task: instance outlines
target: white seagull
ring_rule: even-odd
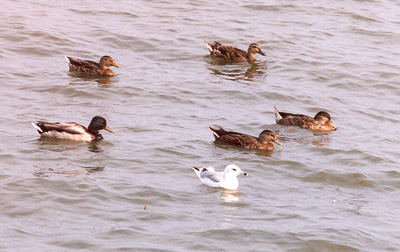
[[[206,167],[200,168],[194,167],[192,168],[195,172],[201,181],[203,183],[211,187],[221,187],[226,189],[237,190],[239,184],[237,176],[242,174],[248,176],[246,172],[244,172],[237,166],[233,164],[229,164],[224,170],[224,172],[216,172],[213,167]]]

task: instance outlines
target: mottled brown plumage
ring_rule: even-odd
[[[319,131],[331,131],[336,129],[336,126],[332,123],[330,114],[324,111],[321,111],[316,114],[314,118],[306,115],[300,114],[295,114],[283,112],[279,112],[274,106],[274,112],[277,125],[278,124],[290,126],[298,126],[302,128]]]
[[[220,130],[209,127],[209,129],[213,132],[215,139],[215,143],[219,144],[223,144],[236,146],[250,149],[269,150],[275,150],[274,145],[270,142],[272,141],[280,145],[282,145],[277,139],[273,132],[269,130],[265,130],[261,132],[258,138],[256,137],[241,133],[236,132],[226,131],[222,128],[218,129]]]
[[[114,76],[114,72],[108,67],[110,66],[114,66],[118,68],[120,68],[120,66],[114,62],[113,58],[109,56],[105,56],[101,57],[99,63],[93,61],[76,59],[66,56],[65,57],[69,64],[69,67],[70,71],[91,76]]]
[[[261,55],[265,56],[265,54],[258,45],[254,43],[250,44],[250,45],[247,52],[241,49],[230,46],[224,45],[216,41],[212,43],[205,41],[205,43],[210,52],[211,55],[216,57],[234,61],[243,62],[247,61],[251,62],[256,60],[255,55],[257,53],[261,54]]]

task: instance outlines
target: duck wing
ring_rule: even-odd
[[[235,146],[246,147],[255,145],[258,141],[257,138],[256,138],[252,136],[240,133],[232,132],[233,133],[223,135],[219,140],[222,143],[224,143]]]
[[[35,123],[37,124],[32,123],[32,125],[40,132],[38,133],[43,133],[52,131],[63,132],[71,134],[84,134],[88,133],[88,132],[87,128],[79,124],[72,122],[55,123],[41,122]]]
[[[100,67],[99,63],[93,61],[87,60],[75,59],[71,57],[65,56],[65,57],[69,63],[70,64],[76,67],[81,67],[89,69],[99,69]]]
[[[276,122],[282,125],[286,125],[290,126],[291,125],[298,126],[302,128],[307,128],[311,125],[315,124],[315,119],[309,116],[302,114],[295,114],[284,112],[279,112],[280,116],[283,118]]]
[[[209,128],[213,133],[216,140],[218,140],[220,137],[228,135],[235,136],[248,136],[248,135],[241,133],[237,132],[229,131],[224,130],[223,128],[217,129],[210,127]]]
[[[247,52],[241,49],[234,47],[222,44],[216,41],[213,42],[215,43],[210,44],[210,45],[213,50],[211,53],[214,55],[228,59],[234,60],[243,59],[245,60],[246,58]]]
[[[213,132],[215,139],[216,142],[219,143],[227,144],[237,146],[241,146],[243,147],[253,145],[258,143],[258,139],[255,137],[245,134],[237,132],[229,131],[225,131],[224,129],[220,128],[219,130],[209,127],[209,129]]]

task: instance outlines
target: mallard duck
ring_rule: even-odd
[[[244,176],[248,176],[247,173],[242,171],[238,166],[233,164],[226,166],[223,172],[219,172],[215,171],[213,167],[207,167],[199,168],[195,167],[191,168],[195,171],[201,182],[211,187],[221,187],[227,189],[233,190],[237,190],[239,184],[237,176],[243,174]]]
[[[258,44],[254,43],[250,44],[247,52],[241,49],[230,46],[224,45],[216,41],[215,40],[212,44],[206,41],[204,41],[206,45],[209,50],[211,55],[220,58],[227,59],[235,61],[242,62],[246,61],[251,62],[256,60],[255,55],[257,53],[261,54],[261,55],[265,56],[265,54],[261,49]]]
[[[279,112],[274,106],[274,112],[277,125],[278,124],[290,126],[298,126],[302,128],[313,130],[322,131],[331,131],[336,129],[336,126],[332,123],[330,114],[324,111],[321,111],[316,114],[314,118],[306,115],[300,114],[295,114],[283,112]]]
[[[103,138],[99,131],[103,129],[112,133],[116,133],[108,127],[105,119],[99,116],[95,116],[91,121],[88,128],[74,122],[53,123],[43,122],[31,123],[37,130],[42,137],[46,137],[59,139],[81,141],[95,141],[103,139]]]
[[[268,150],[275,150],[274,145],[270,142],[272,141],[280,145],[282,145],[277,139],[274,133],[269,130],[265,130],[261,132],[258,138],[256,137],[241,133],[236,132],[226,131],[221,128],[219,130],[208,127],[213,132],[215,139],[215,143],[230,145],[251,149]]]
[[[110,69],[109,70],[109,66],[114,66],[118,68],[120,68],[120,66],[114,62],[113,58],[109,56],[102,56],[99,63],[93,61],[76,59],[66,56],[65,57],[69,64],[69,67],[70,71],[79,73],[91,76],[114,76],[114,72]]]

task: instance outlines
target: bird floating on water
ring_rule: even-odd
[[[211,55],[219,58],[240,62],[251,62],[256,60],[255,55],[256,54],[258,53],[264,56],[265,56],[265,54],[261,49],[258,44],[254,43],[250,44],[248,49],[247,52],[244,50],[230,46],[222,44],[216,41],[215,40],[212,44],[206,41],[204,41]]]
[[[97,141],[103,139],[103,136],[98,131],[103,129],[112,133],[116,133],[108,127],[105,119],[99,116],[95,116],[91,121],[88,128],[74,122],[51,123],[45,122],[39,122],[35,123],[31,122],[33,126],[39,133],[43,137],[53,138],[58,139],[80,141]]]
[[[332,123],[331,116],[326,111],[321,111],[316,114],[314,118],[306,115],[300,114],[295,114],[283,112],[278,111],[274,106],[274,111],[276,123],[278,124],[290,126],[298,126],[302,128],[307,129],[319,131],[329,131],[336,130],[336,126]]]
[[[76,59],[71,57],[65,56],[65,57],[69,64],[69,68],[71,72],[74,72],[90,76],[107,76],[107,77],[116,75],[114,73],[109,67],[112,66],[119,68],[121,67],[117,64],[116,64],[113,58],[109,56],[105,56],[101,57],[99,63],[93,61],[87,60]]]
[[[237,190],[239,183],[237,177],[239,175],[249,176],[246,172],[243,172],[237,165],[231,164],[225,167],[224,172],[218,172],[212,167],[206,167],[200,168],[194,167],[192,168],[195,172],[201,181],[203,183],[211,187],[221,187],[227,189],[233,190]]]
[[[215,143],[219,144],[223,144],[236,146],[250,149],[269,150],[274,150],[275,148],[271,141],[279,145],[283,145],[276,139],[275,133],[269,130],[265,130],[260,133],[259,137],[256,137],[249,135],[237,132],[227,131],[221,128],[219,130],[209,127],[209,129],[213,132],[215,139]]]

